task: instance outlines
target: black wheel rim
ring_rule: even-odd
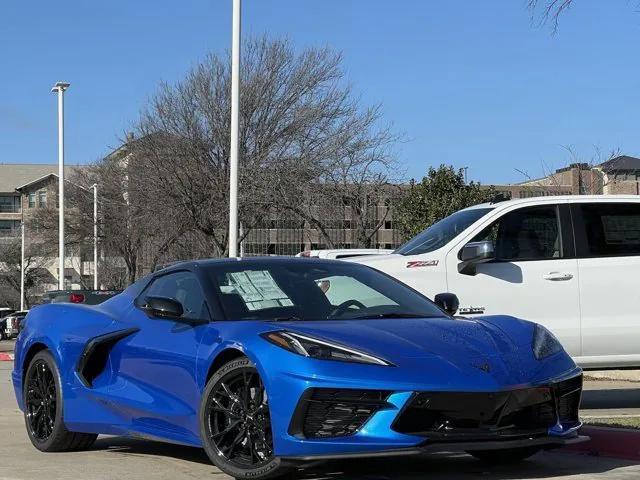
[[[55,426],[57,399],[56,388],[53,373],[48,364],[42,360],[38,360],[29,371],[27,382],[25,405],[27,420],[31,435],[35,439],[40,442],[46,441],[51,435]]]
[[[219,456],[242,468],[257,468],[273,460],[273,449],[271,425],[266,391],[258,373],[253,367],[246,367],[231,372],[225,376],[215,385],[208,398],[206,418],[208,439]]]

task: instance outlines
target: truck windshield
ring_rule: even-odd
[[[392,253],[404,255],[415,255],[432,252],[444,246],[455,237],[493,209],[494,208],[477,208],[473,209],[459,211],[435,223],[398,248]]]

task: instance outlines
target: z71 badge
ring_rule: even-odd
[[[425,261],[411,261],[407,262],[406,268],[430,267],[436,266],[439,264],[439,260],[429,260]]]

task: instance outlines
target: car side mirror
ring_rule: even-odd
[[[182,304],[174,299],[163,297],[148,296],[145,300],[145,304],[141,307],[149,316],[164,319],[178,319],[183,316],[184,310]]]
[[[452,316],[456,314],[459,308],[459,299],[455,294],[451,293],[439,293],[434,298],[434,303],[440,308]]]
[[[458,269],[459,273],[467,275],[476,275],[476,265],[487,262],[495,259],[495,251],[493,241],[480,241],[478,242],[470,242],[464,246],[460,254],[461,263],[458,264]]]

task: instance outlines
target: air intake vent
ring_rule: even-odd
[[[357,432],[371,417],[375,412],[391,406],[386,401],[391,393],[390,391],[316,388],[307,390],[301,399],[299,403],[290,426],[289,433],[298,437],[311,438],[326,438],[348,436]]]

